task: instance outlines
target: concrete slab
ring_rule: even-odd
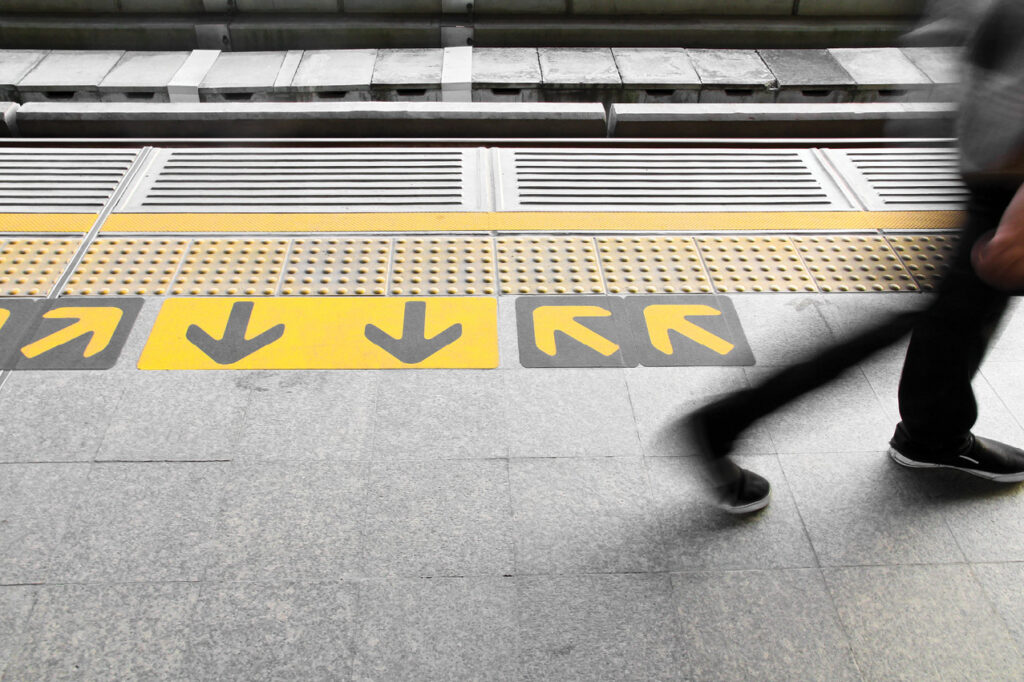
[[[188,634],[188,656],[185,677],[196,679],[282,678],[299,679],[350,678],[356,619],[356,584],[336,580],[329,582],[224,583],[204,583],[199,593]]]
[[[9,665],[6,674],[13,679],[57,679],[71,676],[83,679],[117,679],[134,676],[165,679],[186,677],[186,663],[189,623],[199,589],[198,584],[184,583],[149,584],[148,583],[112,585],[52,585],[40,588],[21,652]]]
[[[48,54],[49,50],[0,50],[0,100],[14,100],[16,96],[16,84],[27,74]]]
[[[492,459],[473,461],[407,462],[378,463],[371,465],[367,493],[368,502],[362,524],[366,574],[373,576],[452,577],[509,575],[514,572],[514,551],[507,460]]]
[[[919,69],[897,48],[830,48],[829,52],[854,79],[857,84],[856,102],[875,102],[926,101],[930,96],[932,81]]]
[[[1024,578],[1024,563],[1006,563],[1004,564],[977,564],[972,566],[973,573],[984,589],[987,597],[1008,627],[1019,648],[1024,646],[1024,606],[1019,597],[1018,588]]]
[[[0,101],[0,137],[12,137],[17,135],[18,131],[16,123],[16,113],[19,108],[18,104],[11,102],[4,102]]]
[[[200,102],[199,87],[217,60],[220,54],[219,50],[192,50],[186,60],[178,71],[174,75],[168,84],[168,94],[170,102],[191,102],[196,103]]]
[[[645,14],[682,14],[743,15],[747,14],[762,15],[788,15],[792,10],[792,6],[787,5],[785,0],[752,0],[724,6],[714,0],[573,0],[571,6],[574,14],[620,14],[624,15]]]
[[[625,90],[637,92],[628,100],[640,102],[697,102],[701,82],[686,50],[681,48],[612,48],[613,55]]]
[[[33,586],[0,586],[0,635],[0,675],[4,671],[10,661],[19,652],[28,618],[35,603],[37,589]]]
[[[377,55],[377,49],[366,49],[362,50],[306,50],[291,83],[291,89],[299,100],[316,100],[368,101],[370,97],[369,90]]]
[[[538,101],[542,77],[537,48],[474,48],[472,63],[472,84],[474,101],[511,101],[534,102]]]
[[[68,101],[97,101],[99,85],[123,56],[123,51],[101,50],[89,51],[55,50],[50,52],[17,83],[20,99],[25,102],[55,100]]]
[[[539,48],[538,54],[544,88],[589,89],[616,87],[621,85],[621,80],[610,48]]]
[[[374,68],[370,89],[375,93],[373,98],[388,101],[440,101],[442,68],[444,51],[440,47],[431,49],[407,49],[401,50],[391,49],[379,50]]]
[[[0,545],[6,548],[0,555],[0,585],[42,583],[46,581],[52,565],[53,555],[68,527],[71,514],[83,495],[90,466],[79,464],[0,464],[0,517],[5,520],[0,526]]]
[[[847,680],[861,679],[849,642],[819,571],[812,569],[789,570],[681,573],[672,575],[673,595],[694,679],[763,679],[779,673],[804,678]]]
[[[1024,664],[1004,623],[998,618],[968,566],[955,564],[946,566],[922,565],[887,567],[830,568],[823,570],[828,587],[850,640],[860,672],[870,680],[903,676],[925,678],[959,676],[992,679],[1013,679]],[[960,642],[955,648],[948,645],[950,641]],[[935,609],[934,604],[944,604],[943,608]]]
[[[688,54],[702,84],[699,102],[771,102],[776,98],[773,89],[776,78],[754,50],[734,50],[690,49]]]
[[[763,49],[758,51],[759,55],[776,77],[778,90],[776,101],[781,103],[810,102],[848,102],[853,100],[853,92],[856,87],[856,82],[826,49],[803,49],[767,50]]]
[[[99,84],[100,99],[106,101],[151,101],[164,102],[169,101],[167,86],[189,58],[190,52],[126,52],[117,64]]]
[[[287,53],[281,52],[222,52],[203,79],[199,87],[200,101],[220,102],[229,101],[267,101],[272,99],[273,88]]]
[[[932,101],[958,101],[962,94],[962,83],[964,79],[964,70],[963,53],[960,48],[948,47],[908,47],[902,49],[903,54],[933,82]]]

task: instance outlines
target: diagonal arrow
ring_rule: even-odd
[[[723,356],[732,351],[734,345],[686,319],[689,316],[704,316],[721,315],[721,311],[706,305],[650,305],[643,310],[652,346],[666,355],[672,355],[674,351],[668,331],[673,330],[681,334]]]
[[[83,357],[88,358],[100,353],[108,346],[123,316],[123,311],[117,307],[68,307],[55,308],[42,316],[48,319],[75,319],[71,324],[22,348],[22,354],[31,359],[84,335],[91,335],[84,351]]]
[[[241,301],[233,303],[222,339],[216,339],[194,323],[186,330],[186,338],[218,364],[227,365],[235,363],[262,348],[280,339],[284,333],[285,325],[279,324],[248,340],[246,334],[254,305],[252,301]]]
[[[410,301],[405,303],[402,337],[397,339],[372,324],[367,324],[364,331],[366,338],[406,364],[417,364],[459,339],[462,334],[462,324],[455,324],[430,339],[425,338],[426,301]]]
[[[539,306],[533,312],[535,338],[538,349],[550,356],[554,357],[558,351],[554,332],[559,331],[590,347],[605,356],[609,356],[619,350],[619,346],[575,320],[579,317],[607,317],[612,315],[611,311],[597,306]]]
[[[0,330],[5,325],[10,316],[10,311],[4,308],[0,308]]]

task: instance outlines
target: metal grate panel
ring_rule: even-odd
[[[968,194],[960,176],[957,150],[948,148],[876,148],[878,149],[822,150],[847,181],[868,210],[946,210],[962,208]]]
[[[118,212],[267,213],[465,211],[478,210],[478,150],[466,149],[166,149],[158,151],[152,164],[118,207]]]
[[[499,209],[511,211],[815,211],[848,210],[852,207],[810,150],[777,149],[773,150],[725,149],[643,150],[635,149],[571,150],[520,149],[500,150]]]
[[[0,149],[0,213],[99,213],[133,162],[138,152],[133,150],[89,149]]]

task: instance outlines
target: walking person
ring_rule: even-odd
[[[968,42],[966,92],[958,120],[962,173],[970,194],[957,252],[931,303],[919,311],[895,315],[772,376],[753,387],[725,396],[690,415],[680,424],[696,442],[711,479],[719,506],[731,513],[744,514],[764,508],[769,503],[770,485],[765,478],[734,463],[729,455],[738,436],[754,422],[804,394],[827,383],[867,356],[911,333],[898,391],[901,420],[890,442],[890,455],[897,464],[918,468],[945,467],[1004,483],[1024,481],[1024,450],[971,433],[978,413],[971,384],[1013,291],[1024,287],[1024,248],[1024,0],[994,0],[983,12]]]

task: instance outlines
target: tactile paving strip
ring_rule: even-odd
[[[384,238],[312,238],[295,239],[281,283],[280,294],[286,295],[386,295],[388,272],[391,253],[391,240]]]
[[[396,295],[492,295],[497,293],[494,262],[494,251],[492,239],[488,237],[474,238],[399,238],[394,241],[394,256],[389,293]]]
[[[81,239],[23,238],[0,239],[0,296],[46,296],[55,284],[80,244]]]
[[[920,290],[913,278],[884,238],[877,236],[810,236],[792,238],[819,287],[823,292],[914,291]]]
[[[921,289],[927,291],[933,291],[948,267],[957,249],[958,237],[952,234],[944,235],[887,235],[887,239],[912,275]]]
[[[688,237],[601,237],[597,239],[607,287],[609,293],[654,294],[712,292],[713,288],[694,240]]]
[[[108,239],[100,238],[91,245],[62,293],[68,295],[162,295],[166,293],[189,244],[188,239],[165,239],[143,238]]]
[[[597,253],[593,238],[587,237],[531,237],[502,237],[497,239],[498,253],[498,267],[502,294],[539,294],[606,293]]]
[[[817,291],[814,281],[789,237],[779,236],[732,236],[728,237],[702,237],[697,240],[712,280],[719,292],[788,292]]]
[[[172,294],[179,295],[273,295],[277,292],[279,278],[289,250],[290,239],[227,239],[209,238],[194,240],[172,288]]]

